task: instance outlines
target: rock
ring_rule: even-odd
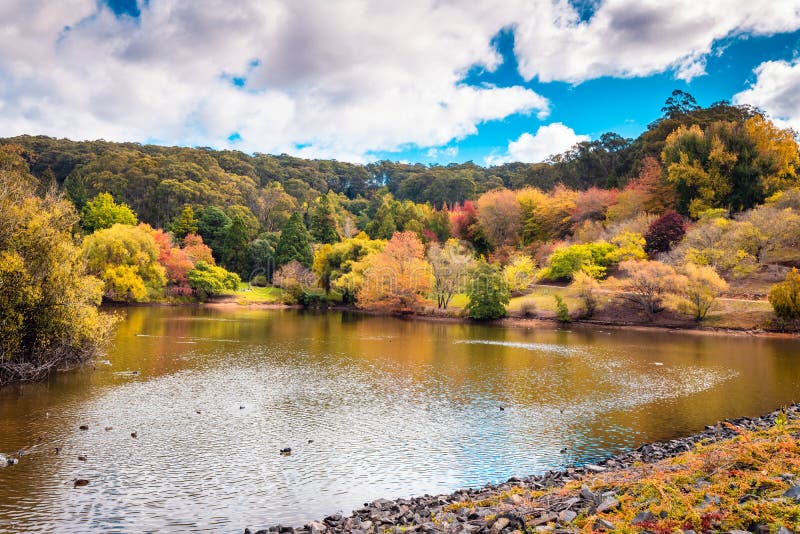
[[[581,488],[580,493],[580,497],[588,501],[594,501],[595,497],[595,494],[585,485],[584,484]]]
[[[519,505],[523,503],[523,498],[518,494],[513,494],[507,498],[506,501],[507,503],[515,505]]]
[[[631,522],[632,525],[638,525],[643,523],[655,521],[656,517],[652,512],[648,511],[639,512],[634,518]]]
[[[796,486],[794,486],[783,493],[783,497],[795,499],[795,500],[800,501],[800,485]]]
[[[738,502],[739,504],[743,504],[750,501],[757,500],[760,498],[756,495],[752,494],[745,494],[740,498]]]
[[[591,464],[585,464],[583,467],[588,471],[596,473],[598,473],[606,471],[606,468],[597,465]]]
[[[325,524],[321,522],[314,521],[305,526],[312,534],[319,534],[326,531],[327,528]]]
[[[618,500],[614,498],[610,498],[603,501],[597,508],[596,513],[602,513],[612,509],[617,508],[620,504]]]
[[[498,533],[500,532],[509,525],[510,521],[509,519],[504,517],[500,517],[493,523],[491,527],[491,531]]]
[[[1,453],[0,454],[0,467],[5,467],[9,465],[8,459],[7,456]]]
[[[600,518],[601,519],[597,519],[593,525],[593,530],[610,531],[614,530],[614,524],[609,522],[604,519]]]
[[[792,531],[783,526],[782,526],[778,529],[777,534],[794,534]]]
[[[567,510],[560,511],[559,516],[559,520],[563,522],[568,523],[572,521],[577,517],[577,513],[571,510]]]
[[[731,531],[727,531],[726,534],[751,534],[747,531],[737,530],[729,530]]]

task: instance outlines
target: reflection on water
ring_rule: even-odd
[[[16,467],[0,469],[0,532],[240,531],[245,527],[300,523],[338,511],[348,511],[371,499],[448,491],[598,458],[646,442],[688,433],[722,418],[761,413],[798,398],[800,341],[648,332],[530,330],[420,322],[351,315],[274,311],[145,308],[128,310],[106,365],[54,377],[50,382],[0,390],[0,451],[11,452],[39,443]],[[74,478],[90,479],[88,487],[72,488]],[[282,447],[292,447],[291,457],[278,454]]]

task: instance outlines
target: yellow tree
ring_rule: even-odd
[[[368,270],[364,273],[363,280],[357,294],[358,304],[362,308],[398,312],[412,312],[418,310],[424,302],[424,296],[430,292],[432,285],[432,275],[431,266],[424,258],[424,246],[414,232],[397,232],[388,242],[383,251],[375,255]]]

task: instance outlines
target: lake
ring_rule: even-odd
[[[241,532],[243,528],[302,523],[340,511],[347,513],[373,499],[440,493],[598,459],[649,442],[689,434],[723,418],[760,414],[800,398],[800,341],[793,339],[594,329],[527,329],[393,319],[352,314],[269,310],[153,307],[126,309],[106,362],[97,362],[96,368],[58,374],[47,382],[0,389],[0,452],[10,453],[40,443],[15,466],[0,470],[0,532],[181,532],[190,531]],[[73,488],[75,478],[89,479],[89,486]],[[290,457],[278,453],[285,447],[293,448]]]

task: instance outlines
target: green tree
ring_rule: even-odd
[[[195,266],[195,268],[188,273],[189,284],[201,299],[211,298],[215,295],[228,291],[233,291],[237,290],[241,281],[240,277],[235,273],[230,272],[221,267],[215,266],[203,261],[199,261]]]
[[[311,214],[310,233],[314,240],[319,243],[325,243],[329,244],[338,242],[340,239],[337,229],[338,225],[336,215],[328,195],[321,195]]]
[[[194,234],[198,232],[198,221],[195,215],[193,208],[187,204],[183,208],[179,216],[174,219],[170,227],[170,229],[177,239],[182,240],[189,234]]]
[[[278,240],[277,236],[272,233],[261,234],[257,239],[248,244],[248,250],[249,268],[251,276],[256,276],[261,275],[265,276],[267,281],[271,281],[275,266],[275,257]]]
[[[293,260],[297,260],[302,265],[309,268],[313,262],[313,255],[309,242],[310,236],[302,220],[301,215],[294,212],[283,226],[276,250],[276,262],[279,267]]]
[[[216,261],[220,262],[223,256],[225,240],[228,232],[228,229],[232,222],[229,216],[221,209],[215,206],[207,206],[200,211],[198,221],[198,233],[203,239],[204,243],[211,248]]]
[[[570,322],[571,320],[568,307],[564,300],[561,296],[556,294],[554,297],[556,304],[556,319],[561,322]]]
[[[472,271],[467,293],[469,301],[466,307],[467,316],[473,319],[482,320],[491,320],[505,317],[507,313],[506,306],[510,300],[510,293],[501,271],[496,267],[481,259]]]
[[[107,193],[100,193],[87,203],[81,211],[81,224],[88,234],[100,230],[109,228],[115,224],[137,225],[137,218],[134,212],[125,204],[117,204],[111,194]]]
[[[78,215],[70,202],[51,194],[40,197],[35,195],[32,178],[27,174],[27,165],[23,159],[10,153],[5,161],[0,150],[0,257],[0,386],[14,381],[44,378],[53,370],[78,364],[100,353],[111,332],[112,317],[98,311],[103,285],[97,278],[87,275],[79,249],[73,241],[72,228],[78,221]]]
[[[228,227],[223,244],[222,257],[222,264],[228,269],[242,276],[247,275],[248,263],[248,248],[249,240],[247,235],[248,231],[244,220],[241,216],[236,215]]]

